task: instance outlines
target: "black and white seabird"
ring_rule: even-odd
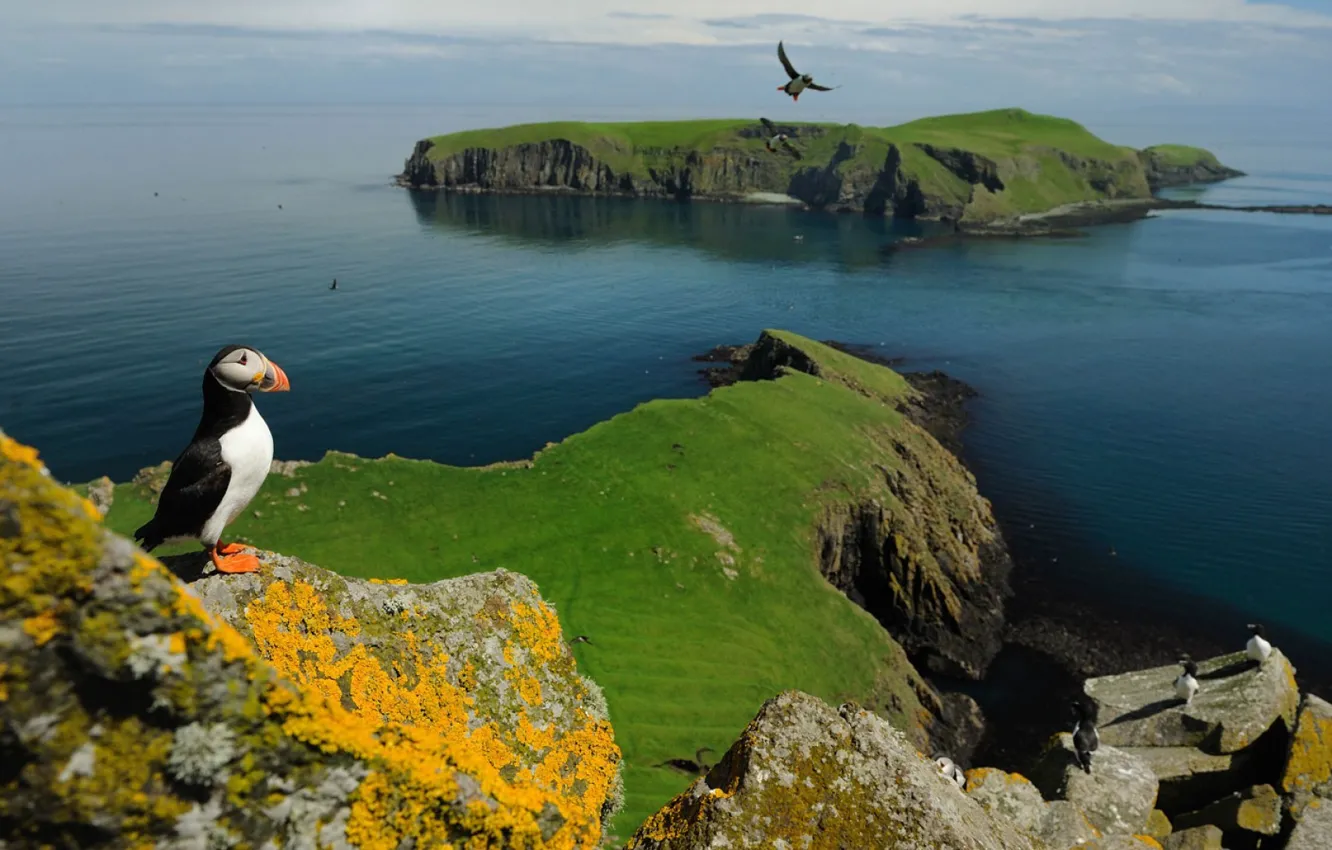
[[[1174,682],[1174,689],[1176,696],[1186,704],[1190,704],[1192,699],[1199,689],[1199,684],[1196,677],[1198,673],[1198,666],[1191,658],[1186,655],[1179,662],[1183,667],[1183,671]]]
[[[798,101],[799,94],[806,89],[810,89],[818,91],[832,91],[834,87],[826,87],[815,84],[812,75],[806,74],[801,74],[794,69],[785,52],[783,43],[779,40],[778,51],[778,57],[790,80],[778,89],[791,96],[794,101]]]
[[[338,287],[337,280],[338,279],[334,278],[330,286],[330,290],[336,290]]]
[[[765,143],[768,152],[778,153],[780,149],[790,154],[797,160],[801,159],[802,155],[790,142],[788,134],[781,132],[766,118],[761,118],[760,120],[766,132],[770,134]]]
[[[1087,774],[1091,773],[1092,754],[1099,748],[1099,734],[1095,726],[1098,713],[1097,705],[1089,700],[1073,699],[1072,706],[1076,719],[1072,732],[1073,743],[1077,762]]]
[[[219,351],[205,370],[202,386],[203,400],[202,417],[190,443],[175,461],[159,499],[154,517],[133,535],[147,552],[172,539],[197,539],[208,548],[213,563],[221,573],[256,572],[260,566],[256,555],[245,553],[239,544],[219,544],[222,530],[240,514],[258,492],[270,470],[274,449],[272,434],[250,397],[252,392],[281,392],[290,390],[289,380],[281,368],[255,349],[230,344]]]
[[[1269,657],[1272,651],[1272,646],[1265,636],[1265,627],[1260,622],[1246,626],[1252,635],[1246,645],[1246,653],[1248,658],[1261,664]]]
[[[942,775],[951,782],[961,788],[965,787],[966,781],[965,775],[959,766],[954,763],[952,759],[947,756],[939,755],[934,758],[934,762]]]

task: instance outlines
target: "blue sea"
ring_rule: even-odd
[[[260,401],[282,458],[317,458],[327,449],[474,464],[521,457],[648,399],[705,393],[691,357],[718,344],[751,341],[765,326],[871,346],[909,369],[943,369],[979,390],[965,444],[984,493],[1050,582],[1143,604],[1176,591],[1229,616],[1261,618],[1275,635],[1315,646],[1332,642],[1332,218],[1178,210],[1073,240],[973,243],[885,256],[880,247],[912,229],[887,222],[779,208],[560,198],[414,196],[390,184],[417,137],[542,117],[530,113],[407,107],[166,107],[0,109],[0,427],[37,447],[63,479],[129,478],[138,468],[176,455],[196,425],[201,369],[221,345],[239,341],[259,348],[287,370],[294,392]],[[1089,125],[1117,143],[1181,141],[1207,145],[1250,177],[1174,194],[1227,204],[1332,202],[1332,159],[1319,126],[1273,133],[1271,125],[1218,119],[1181,130],[1131,116]]]

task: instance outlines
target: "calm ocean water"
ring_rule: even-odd
[[[200,370],[219,346],[235,341],[257,346],[287,369],[295,392],[263,403],[282,458],[317,458],[326,448],[473,464],[520,457],[647,399],[703,392],[690,356],[717,344],[747,341],[767,326],[871,345],[915,368],[943,368],[980,389],[967,448],[985,491],[1011,526],[1032,529],[1025,546],[1047,552],[1064,582],[1132,594],[1135,574],[1225,603],[1289,633],[1332,643],[1328,582],[1332,574],[1332,218],[1178,211],[1073,241],[975,244],[881,258],[878,248],[895,234],[892,224],[779,209],[557,198],[417,198],[388,185],[416,137],[540,116],[411,108],[223,109],[165,107],[118,110],[22,109],[0,111],[0,426],[38,447],[61,478],[125,477],[178,451],[196,424]],[[1200,192],[1220,203],[1331,202],[1332,164],[1319,133],[1238,135],[1219,124],[1192,136],[1253,176]],[[1163,138],[1149,127],[1109,124],[1093,128],[1118,142],[1141,145]]]

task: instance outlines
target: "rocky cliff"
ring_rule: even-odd
[[[98,508],[52,481],[34,451],[0,434],[0,844],[9,847],[362,847],[476,847],[570,848],[595,846],[618,798],[619,756],[597,686],[578,675],[554,614],[529,580],[499,571],[413,587],[344,579],[300,561],[266,554],[260,575],[201,577],[195,557],[163,565],[101,527]]]
[[[414,189],[505,193],[557,192],[685,199],[742,200],[759,195],[783,195],[815,208],[908,218],[985,223],[1081,202],[1148,198],[1156,187],[1236,176],[1205,151],[1168,145],[1139,152],[1105,143],[1074,123],[1017,110],[930,119],[894,128],[801,124],[775,126],[752,122],[662,122],[638,125],[531,125],[429,138],[417,143],[398,181]],[[762,141],[775,130],[786,132],[802,156],[767,151]]]

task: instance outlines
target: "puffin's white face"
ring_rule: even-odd
[[[236,347],[231,351],[219,354],[209,369],[223,386],[236,392],[281,392],[290,390],[290,384],[282,369],[256,350],[244,347]]]

